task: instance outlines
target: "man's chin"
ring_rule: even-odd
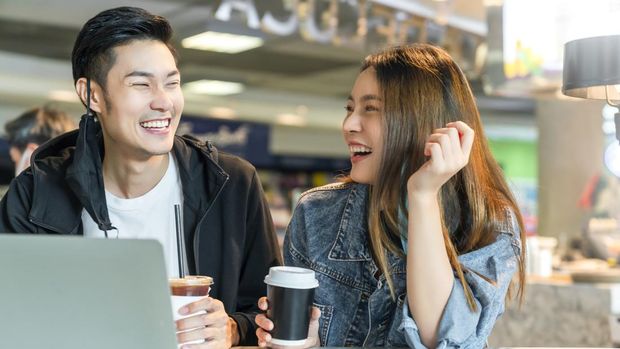
[[[150,142],[150,144],[145,144],[145,149],[147,153],[153,156],[155,156],[167,154],[171,152],[173,147],[174,142],[174,138],[170,137],[172,138],[167,140],[163,142]]]
[[[169,147],[156,149],[152,149],[149,151],[150,155],[154,156],[158,156],[167,154],[171,152],[172,150],[172,146]]]
[[[144,149],[144,154],[145,154],[147,158],[160,156],[168,154],[172,151],[172,146],[168,147],[152,147]]]

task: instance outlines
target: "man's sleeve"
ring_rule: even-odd
[[[263,281],[270,267],[282,264],[280,251],[274,229],[273,223],[267,203],[264,197],[264,193],[256,172],[254,172],[249,189],[247,208],[246,235],[247,239],[244,251],[244,266],[239,283],[239,293],[237,301],[237,312],[229,315],[238,323],[240,339],[240,346],[257,345],[257,340],[255,335],[256,327],[254,319],[258,311],[257,302],[259,298],[266,295],[266,286]]]
[[[27,180],[32,178],[22,173],[19,177],[14,179],[11,183],[9,189],[0,202],[0,233],[35,233],[33,224],[29,221],[28,216],[31,206],[32,194],[30,189],[32,186],[26,185]]]

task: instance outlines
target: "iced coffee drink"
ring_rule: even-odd
[[[201,299],[209,295],[210,289],[213,282],[213,278],[206,276],[187,276],[183,278],[174,278],[169,280],[170,287],[172,298],[172,302],[174,318],[175,321],[186,316],[179,315],[178,310],[183,306]]]

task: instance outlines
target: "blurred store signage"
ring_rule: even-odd
[[[256,123],[214,119],[209,119],[184,115],[177,132],[178,135],[189,134],[203,141],[209,140],[215,144],[217,148],[223,151],[237,155],[248,160],[258,167],[267,166],[272,166],[268,149],[270,129],[268,125]]]
[[[273,141],[272,125],[253,122],[213,119],[184,115],[177,131],[178,135],[189,134],[203,141],[211,141],[221,151],[233,154],[244,158],[258,168],[267,169],[313,171],[342,171],[350,168],[349,158],[333,158],[329,157],[286,154],[275,154],[271,149],[270,145]]]
[[[464,31],[482,36],[486,34],[486,27],[483,20],[479,21],[456,16],[450,11],[449,2],[430,3],[426,5],[421,1],[363,0],[281,0],[281,6],[275,6],[274,12],[268,8],[264,8],[266,4],[272,5],[274,1],[256,3],[252,0],[222,0],[214,15],[215,19],[224,22],[232,21],[234,15],[242,16],[247,27],[286,37],[298,32],[307,40],[325,43],[343,41],[342,35],[347,31],[355,36],[361,37],[366,35],[370,29],[376,29],[380,34],[389,37],[388,41],[403,39],[402,35],[407,35],[407,26],[420,27],[432,24],[424,23],[427,18],[441,25],[452,26]],[[386,26],[377,25],[383,20],[388,22]],[[470,0],[470,7],[479,2]],[[348,30],[351,23],[355,26],[354,30]]]
[[[443,41],[445,35],[450,28],[455,29],[462,34],[455,37],[467,36],[479,42],[486,34],[486,24],[484,20],[484,7],[481,0],[467,0],[467,7],[479,10],[479,19],[456,15],[453,4],[460,1],[439,2],[427,1],[378,0],[292,0],[268,1],[238,0],[223,0],[214,11],[214,18],[220,22],[243,21],[248,28],[280,36],[287,36],[299,33],[305,40],[314,42],[363,47],[377,46],[371,42],[379,38],[381,45],[411,42],[436,42]]]

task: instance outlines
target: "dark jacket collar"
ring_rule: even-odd
[[[173,152],[178,164],[181,181],[183,185],[184,201],[184,207],[188,206],[196,211],[206,211],[216,198],[218,193],[228,180],[229,176],[221,167],[218,162],[219,157],[217,148],[209,141],[203,142],[189,135],[175,137],[173,148]],[[196,181],[207,181],[201,184],[206,186],[204,192],[197,192]]]
[[[100,124],[94,120],[94,116],[84,115],[81,120],[76,140],[74,154],[74,160],[69,165],[66,172],[66,181],[71,189],[98,226],[100,230],[107,231],[115,229],[110,222],[107,208],[102,171],[102,155],[103,151],[101,129]]]

